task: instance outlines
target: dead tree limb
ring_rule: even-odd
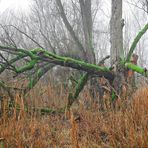
[[[76,84],[74,93],[69,95],[69,101],[68,106],[70,106],[77,98],[79,94],[82,90],[88,79],[90,75],[95,75],[99,77],[104,77],[110,81],[114,80],[115,75],[110,68],[93,64],[83,61],[75,59],[68,57],[61,56],[41,48],[31,49],[33,50],[27,50],[19,48],[12,47],[0,46],[0,48],[1,54],[6,53],[11,53],[13,56],[13,58],[9,60],[5,60],[4,56],[2,54],[1,56],[3,60],[1,65],[0,66],[0,74],[4,71],[10,67],[11,67],[11,70],[17,74],[20,74],[31,70],[35,68],[40,64],[42,65],[43,66],[37,68],[37,70],[34,75],[31,79],[26,90],[26,92],[33,88],[35,85],[44,74],[54,66],[52,65],[59,65],[61,66],[73,68],[78,70],[86,72],[78,81],[77,86]],[[139,32],[134,41],[131,47],[127,56],[126,60],[121,59],[118,64],[123,68],[128,68],[141,74],[147,77],[148,77],[148,73],[146,69],[133,64],[129,60],[136,46],[140,39],[143,35],[148,29],[148,24],[146,24],[144,28]],[[18,67],[16,66],[16,62],[17,62],[25,58],[27,57],[30,60],[27,60],[25,65]],[[3,87],[2,83],[0,87]],[[102,60],[104,61],[106,58]],[[41,64],[42,63],[46,63],[45,64]]]

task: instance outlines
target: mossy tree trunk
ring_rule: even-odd
[[[122,0],[112,0],[111,11],[110,29],[110,37],[111,47],[110,51],[111,59],[111,65],[114,65],[115,77],[114,81],[112,85],[113,85],[114,90],[112,90],[112,93],[117,95],[111,95],[113,96],[112,100],[114,100],[117,98],[114,96],[119,95],[120,95],[122,89],[122,85],[125,80],[124,75],[124,69],[122,65],[120,63],[122,59],[123,61],[124,56],[123,45],[123,26],[122,11]]]

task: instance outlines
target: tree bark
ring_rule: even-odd
[[[124,72],[124,68],[123,65],[120,64],[121,60],[125,59],[124,58],[123,45],[123,30],[124,22],[122,18],[122,0],[112,0],[111,12],[110,29],[110,37],[111,47],[110,51],[111,61],[111,65],[115,64],[114,65],[115,77],[113,84],[112,95],[113,105],[115,105],[115,102],[118,97],[117,96],[121,94],[122,90],[123,83],[125,82]]]
[[[91,2],[90,0],[79,0],[81,11],[82,20],[83,28],[85,42],[84,46],[86,51],[87,61],[90,63],[95,63],[96,61],[95,62],[95,57],[93,45],[93,38],[92,29],[93,25],[92,20]]]
[[[123,27],[124,23],[123,25],[122,12],[122,0],[112,0],[111,16],[110,25],[110,37],[111,47],[110,51],[111,59],[111,64],[115,63],[114,62],[119,60],[119,58],[123,58],[124,55],[123,50]]]
[[[148,12],[148,0],[145,0],[146,4],[147,14]]]

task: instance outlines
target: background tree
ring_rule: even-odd
[[[123,48],[123,32],[124,20],[122,18],[122,0],[112,0],[111,16],[110,25],[110,35],[111,47],[110,52],[111,58],[111,62],[112,64],[117,61],[120,59],[118,58],[122,58],[124,57]]]

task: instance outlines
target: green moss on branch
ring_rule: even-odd
[[[148,71],[144,68],[138,66],[131,63],[126,63],[125,66],[126,67],[134,71],[135,72],[136,72],[145,76],[148,77]]]
[[[87,72],[86,74],[82,74],[84,75],[79,79],[77,84],[76,85],[74,94],[70,93],[69,94],[68,98],[67,109],[69,109],[73,102],[76,101],[80,93],[83,89],[85,85],[86,84],[89,77],[89,75]]]
[[[134,40],[130,48],[129,52],[127,56],[126,62],[129,62],[135,48],[141,38],[146,32],[148,29],[148,22],[144,27],[138,34]]]
[[[27,92],[34,87],[41,77],[53,67],[54,65],[49,64],[45,66],[37,70],[37,71],[34,77],[31,78],[28,86],[28,89],[26,90]]]
[[[24,66],[19,68],[16,68],[16,72],[18,73],[22,73],[29,70],[33,69],[38,60],[34,59],[36,60],[32,60]]]

